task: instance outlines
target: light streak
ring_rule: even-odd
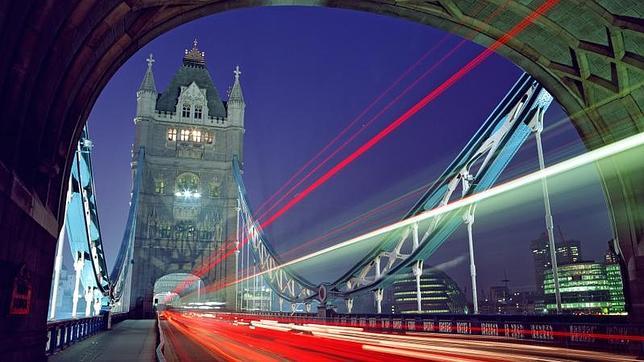
[[[277,207],[285,198],[289,196],[303,183],[316,173],[321,168],[325,165],[335,156],[353,141],[358,136],[377,120],[388,110],[393,106],[427,76],[433,72],[437,68],[441,65],[459,49],[468,42],[464,39],[453,48],[445,54],[441,58],[419,77],[416,79],[391,101],[385,105],[382,109],[368,120],[365,125],[354,133],[338,147],[320,162],[295,184],[270,207],[257,218],[260,221],[271,211]]]
[[[337,148],[321,161],[294,185],[287,190],[278,200],[265,211],[261,213],[257,220],[261,221],[269,212],[277,207],[283,200],[294,192],[302,183],[308,179],[348,145],[358,136],[377,120],[388,110],[397,103],[404,96],[421,82],[425,78],[452,56],[458,50],[467,43],[467,39],[463,39],[451,49],[447,52],[435,63],[409,85],[392,100],[387,104],[376,114],[367,121],[363,126],[355,132]],[[495,17],[509,4],[509,0],[506,3],[499,7],[487,17],[486,21]],[[255,213],[259,213],[258,209]],[[322,153],[321,151],[318,155]]]
[[[545,13],[560,0],[546,0],[546,2],[532,12],[517,25],[487,48],[471,61],[432,91],[424,98],[387,127],[372,138],[338,164],[328,171],[274,214],[267,220],[259,225],[264,228],[271,224],[287,211],[318,187],[325,183],[333,176],[373,146],[416,113],[432,100],[437,97],[457,81],[477,66],[497,49],[529,25],[540,15]],[[237,249],[233,243],[221,245],[217,252],[229,249],[225,254],[213,260],[213,255],[209,256],[208,262],[203,265],[193,274],[200,276],[234,253]],[[492,13],[489,18],[494,17],[508,5],[509,1]],[[245,237],[239,244],[239,248],[243,247],[249,239]],[[440,63],[447,57],[445,55]],[[456,47],[449,52],[455,51]]]
[[[252,278],[279,270],[337,250],[351,246],[372,238],[442,215],[483,201],[519,188],[546,178],[561,174],[634,148],[644,145],[644,132],[603,147],[596,149],[562,162],[556,164],[539,171],[526,175],[464,198],[398,222],[372,231],[332,246],[284,263],[280,265],[225,285],[228,286]]]
[[[395,120],[348,156],[338,163],[292,199],[266,220],[260,223],[260,227],[264,229],[273,223],[280,217],[316,189],[325,183],[343,169],[378,143],[419,111],[479,65],[498,49],[531,24],[537,18],[549,10],[559,2],[559,0],[546,0],[544,3],[530,13],[520,22],[465,65],[465,66],[453,74]],[[208,271],[225,259],[234,254],[237,249],[233,242],[223,246],[219,250],[230,249],[218,258],[203,265],[195,275],[200,276],[199,272]],[[239,242],[240,249],[249,241],[248,236]]]
[[[425,59],[431,54],[451,36],[447,34],[427,51],[413,64],[409,67],[391,84],[351,121],[346,127],[301,167],[276,191],[256,209],[255,213],[260,213],[263,208],[267,205],[280,193],[299,175],[314,161],[317,159],[333,145],[361,119],[387,94],[397,85],[413,70]],[[359,133],[366,127],[364,127],[357,131]],[[289,194],[291,190],[285,194],[285,196]],[[300,181],[295,187],[303,181]],[[268,211],[272,210],[272,206]],[[284,198],[284,195],[280,200]]]
[[[286,212],[306,197],[317,188],[324,184],[330,179],[347,166],[378,143],[419,111],[479,65],[490,56],[499,48],[506,43],[529,25],[539,16],[547,11],[560,1],[558,0],[547,0],[543,4],[533,11],[518,24],[488,47],[482,52],[437,87],[431,91],[423,98],[394,121],[348,156],[338,163],[301,192],[292,199],[266,220],[261,223],[262,228],[265,228],[274,222]]]
[[[272,316],[272,320],[266,320],[267,316],[232,313],[185,313],[169,312],[169,322],[161,325],[170,335],[174,330],[202,346],[216,358],[251,360],[337,360],[390,361],[394,354],[397,361],[427,359],[445,361],[535,361],[553,361],[570,360],[571,356],[577,359],[591,361],[632,361],[635,357],[598,351],[567,348],[557,345],[578,334],[554,330],[552,336],[561,337],[555,345],[533,345],[523,340],[504,337],[442,333],[420,333],[402,330],[401,334],[384,332],[392,330],[374,328],[367,332],[359,328],[330,324],[306,323],[316,317],[304,317]],[[619,335],[593,334],[593,338],[608,340],[616,339],[622,342],[627,339],[636,346],[637,341],[642,341],[641,336],[630,335],[626,336]],[[177,338],[171,338],[171,343],[176,343]],[[531,335],[529,330],[521,332]],[[498,330],[505,335],[505,329]],[[171,345],[170,349],[181,346]],[[591,337],[590,333],[583,336]]]

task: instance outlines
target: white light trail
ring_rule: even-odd
[[[337,250],[357,244],[361,242],[432,218],[482,201],[519,188],[526,185],[560,174],[640,146],[644,144],[644,133],[640,133],[600,148],[593,150],[533,173],[523,176],[470,196],[422,213],[413,217],[380,228],[318,251],[284,263],[247,277],[239,279],[232,284],[238,283],[245,280],[276,271]]]

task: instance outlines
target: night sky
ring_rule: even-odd
[[[134,137],[135,94],[146,69],[145,59],[150,52],[155,55],[154,73],[159,93],[164,90],[181,63],[183,53],[196,36],[218,91],[224,97],[233,79],[233,66],[241,65],[241,80],[246,103],[245,166],[244,178],[252,206],[256,208],[323,147],[412,64],[431,48],[436,47],[393,91],[382,99],[348,134],[352,134],[415,79],[432,66],[462,39],[430,27],[396,18],[344,10],[317,8],[276,7],[236,10],[203,18],[170,31],[145,46],[121,67],[100,96],[88,120],[94,144],[94,165],[103,239],[110,269],[115,259],[127,217],[130,188],[130,152]],[[494,55],[355,162],[300,203],[266,230],[274,247],[288,259],[312,252],[387,222],[398,221],[416,199],[411,198],[379,215],[377,219],[360,224],[334,239],[299,245],[358,215],[434,180],[457,154],[520,75],[522,71],[503,57]],[[532,288],[535,275],[528,243],[545,230],[541,202],[519,213],[508,212],[480,218],[476,249],[480,290],[499,283],[507,272],[511,287]],[[571,211],[569,198],[552,198],[555,220],[568,238],[581,240],[585,259],[599,259],[612,235],[601,188],[596,180],[574,197],[580,208]],[[323,170],[328,169],[385,126],[482,50],[480,46],[468,42],[439,66],[344,149]],[[557,123],[543,135],[548,164],[585,152],[584,148],[560,106],[554,102],[546,116],[546,127]],[[464,289],[469,289],[464,226],[426,263],[436,265],[450,262],[446,271]],[[528,141],[504,176],[506,180],[537,169],[535,144]],[[357,255],[316,272],[315,281],[336,277]]]

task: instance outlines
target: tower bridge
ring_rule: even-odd
[[[641,4],[633,0],[572,2],[549,0],[527,4],[516,2],[442,0],[415,3],[378,1],[323,2],[327,5],[403,17],[459,34],[487,47],[475,60],[495,51],[511,59],[526,71],[457,157],[402,220],[299,259],[281,262],[262,230],[293,207],[294,203],[259,221],[249,206],[242,178],[245,105],[238,67],[233,74],[233,85],[227,101],[222,101],[207,70],[206,58],[196,42],[183,56],[182,64],[165,91],[158,93],[153,71],[155,60],[151,54],[137,95],[136,136],[132,159],[133,189],[127,224],[114,269],[108,273],[103,250],[90,156],[92,143],[84,123],[95,99],[119,66],[152,38],[187,21],[224,10],[255,5],[246,1],[165,2],[145,1],[68,2],[58,7],[9,2],[0,5],[3,59],[0,63],[0,103],[13,118],[0,123],[0,214],[2,218],[0,252],[0,351],[7,360],[39,360],[120,320],[152,317],[161,295],[200,301],[202,292],[210,294],[212,310],[203,313],[204,304],[171,308],[159,321],[161,333],[195,337],[195,353],[207,354],[213,345],[234,349],[233,340],[205,335],[212,329],[253,344],[269,335],[281,342],[249,353],[258,358],[272,348],[283,356],[295,356],[291,338],[324,337],[332,348],[352,350],[354,358],[434,358],[423,346],[438,334],[445,352],[466,353],[463,348],[480,348],[480,355],[490,352],[476,339],[449,339],[449,334],[504,337],[495,341],[496,358],[510,358],[518,349],[531,358],[545,353],[550,359],[565,356],[566,348],[603,349],[633,354],[642,354],[643,273],[641,169],[631,170],[617,154],[642,152],[642,51],[636,45],[642,38]],[[623,267],[628,317],[486,318],[477,316],[475,233],[476,204],[528,184],[537,184],[542,190],[557,310],[561,308],[548,179],[589,163],[596,163],[603,179],[615,233],[619,262]],[[414,276],[418,311],[422,312],[420,281],[425,270],[423,263],[459,227],[467,228],[474,316],[414,317],[382,315],[383,293],[401,273]],[[565,108],[588,149],[588,154],[545,168],[540,138],[544,113],[554,97]],[[51,269],[60,270],[62,231],[66,229],[75,264],[74,320],[46,324]],[[358,243],[373,245],[371,251],[337,279],[314,283],[295,272],[292,266],[322,254],[329,254]],[[499,186],[495,183],[522,143],[534,136],[541,171]],[[240,297],[239,285],[246,280],[259,279],[277,295],[277,311],[250,312]],[[375,315],[351,315],[354,297],[367,294],[378,308]],[[615,355],[577,351],[585,359],[607,360]],[[552,348],[547,352],[532,350],[524,341],[545,343]],[[177,356],[170,336],[160,355]],[[167,291],[172,275],[192,276]],[[258,333],[246,338],[233,326],[249,326]],[[336,316],[331,307],[342,303],[348,314]],[[507,16],[484,21],[493,11],[504,11]],[[331,170],[338,172],[353,160],[347,158]],[[443,85],[446,89],[462,75],[456,73]],[[319,185],[335,175],[329,172],[315,182]],[[428,103],[441,92],[436,89],[425,98]],[[78,311],[76,302],[85,299],[85,311]],[[405,332],[406,339],[381,334]],[[364,341],[375,338],[383,342],[378,346]],[[124,321],[114,328],[132,327]]]

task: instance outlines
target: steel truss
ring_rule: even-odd
[[[277,254],[271,247],[258,221],[254,219],[246,198],[246,190],[241,175],[240,163],[236,157],[233,162],[233,174],[236,181],[239,195],[239,227],[241,238],[241,243],[238,247],[249,247],[254,261],[261,272],[266,272],[263,276],[265,281],[269,286],[279,297],[292,303],[298,303],[309,302],[315,299],[318,295],[317,286],[293,272],[287,267],[279,268],[282,262],[278,259]]]
[[[355,295],[372,291],[378,303],[382,300],[382,288],[392,283],[395,275],[410,272],[419,280],[422,270],[422,261],[428,258],[466,220],[463,210],[456,210],[434,217],[430,222],[422,224],[415,223],[385,235],[367,255],[337,280],[318,286],[292,272],[288,267],[280,268],[280,262],[267,240],[258,222],[254,220],[248,204],[239,166],[239,162],[235,159],[234,172],[239,191],[242,239],[248,239],[256,263],[269,286],[282,298],[292,303],[306,303],[318,298],[322,303],[328,299],[345,299],[349,308]],[[534,129],[534,125],[542,121],[544,115],[553,98],[534,78],[524,73],[491,114],[457,157],[402,220],[408,219],[425,212],[490,188]],[[324,288],[323,298],[317,293]]]
[[[138,151],[137,161],[133,166],[134,172],[133,185],[127,222],[118,255],[112,271],[110,302],[113,306],[121,301],[119,311],[125,311],[129,309],[129,300],[121,300],[129,296],[131,276],[131,266],[133,259],[136,224],[136,218],[138,211],[140,187],[141,188],[145,154],[145,148],[141,147]]]

